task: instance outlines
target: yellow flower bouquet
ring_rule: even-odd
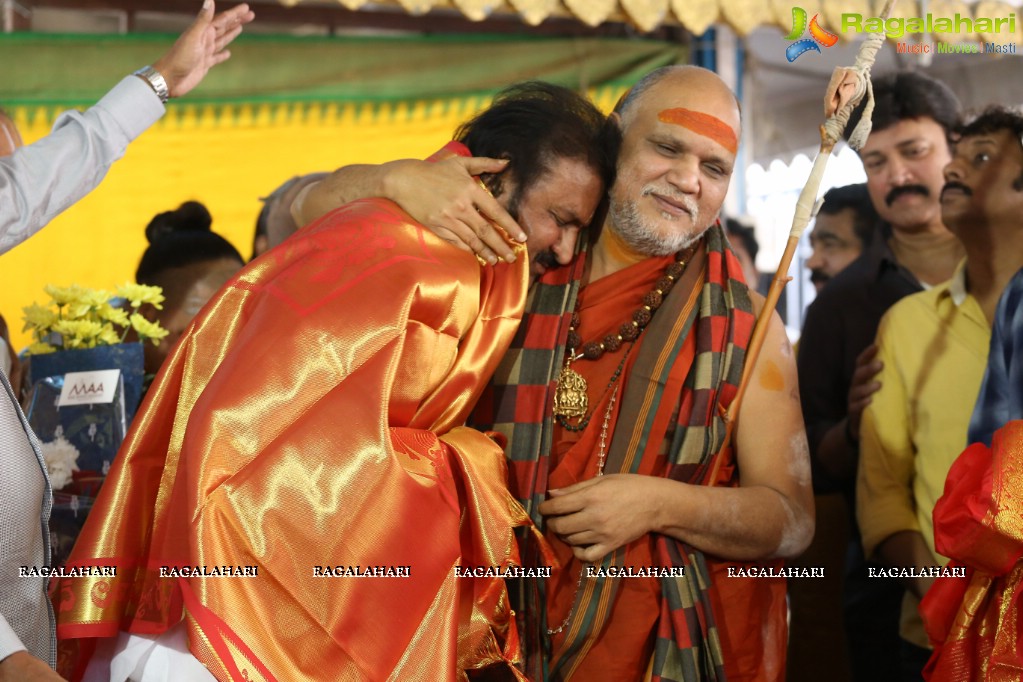
[[[150,304],[161,310],[164,297],[160,287],[127,283],[117,288],[115,295],[106,291],[89,289],[76,285],[65,287],[48,285],[43,289],[50,297],[50,304],[46,306],[35,303],[23,309],[25,325],[23,331],[32,331],[33,342],[26,350],[27,355],[40,355],[60,350],[88,348],[123,343],[129,331],[133,329],[141,341],[151,340],[155,345],[169,333],[158,324],[145,319],[138,311],[143,304]],[[116,297],[123,300],[123,305],[115,305]]]
[[[45,286],[49,301],[47,305],[34,304],[24,308],[25,331],[31,332],[33,342],[27,350],[30,393],[26,412],[30,425],[42,442],[42,448],[54,494],[50,524],[56,565],[63,561],[72,546],[122,442],[141,399],[144,378],[143,343],[147,341],[157,344],[169,333],[157,323],[147,320],[141,309],[148,304],[160,309],[164,300],[161,288],[127,283],[110,292],[73,285],[68,287]],[[125,343],[132,330],[142,343]]]

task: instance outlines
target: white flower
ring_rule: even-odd
[[[80,454],[77,448],[62,436],[58,435],[57,439],[51,442],[41,444],[41,453],[46,464],[52,490],[59,490],[72,481],[72,472],[79,471],[77,460]]]

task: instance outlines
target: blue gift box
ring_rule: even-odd
[[[122,343],[108,346],[98,346],[94,348],[65,350],[52,353],[31,356],[29,364],[29,381],[31,387],[43,378],[66,374],[70,372],[80,372],[110,369],[120,369],[124,380],[124,402],[128,424],[132,420],[141,400],[144,374],[144,356],[142,343]]]
[[[124,400],[124,380],[120,376],[113,391],[113,399],[108,402],[87,404],[59,404],[67,374],[40,379],[33,386],[27,414],[31,427],[42,443],[50,443],[62,436],[79,451],[77,462],[79,473],[74,474],[74,482],[65,487],[78,494],[93,494],[110,468],[125,436],[128,425]],[[90,489],[78,489],[79,485],[87,478],[94,479]]]
[[[70,552],[106,475],[113,463],[141,397],[143,374],[143,349],[140,342],[56,352],[32,357],[29,371],[31,391],[27,414],[31,427],[42,443],[49,443],[62,436],[79,451],[77,467],[71,482],[54,492],[50,524],[53,565],[62,565]],[[103,401],[60,402],[66,383],[75,384],[68,374],[101,370],[119,370],[116,380]]]

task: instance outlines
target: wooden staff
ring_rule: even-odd
[[[781,293],[790,278],[787,273],[800,238],[813,215],[819,188],[827,162],[835,145],[842,136],[852,112],[864,97],[868,97],[862,116],[848,143],[855,150],[860,149],[869,135],[873,102],[869,73],[877,54],[885,39],[885,33],[870,33],[862,44],[853,67],[836,67],[825,95],[825,123],[820,127],[821,145],[808,179],[797,201],[789,238],[772,282],[763,308],[754,328],[747,352],[742,375],[735,397],[725,415],[726,431],[722,451],[730,445],[741,403],[764,341],[769,322]],[[716,480],[723,458],[719,456],[715,460],[709,480],[712,486]],[[887,0],[881,13],[881,20],[886,21],[890,16],[895,0]]]

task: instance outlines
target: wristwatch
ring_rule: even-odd
[[[162,103],[166,103],[169,98],[169,89],[165,79],[160,73],[151,66],[148,65],[132,73],[146,82],[151,87]]]

